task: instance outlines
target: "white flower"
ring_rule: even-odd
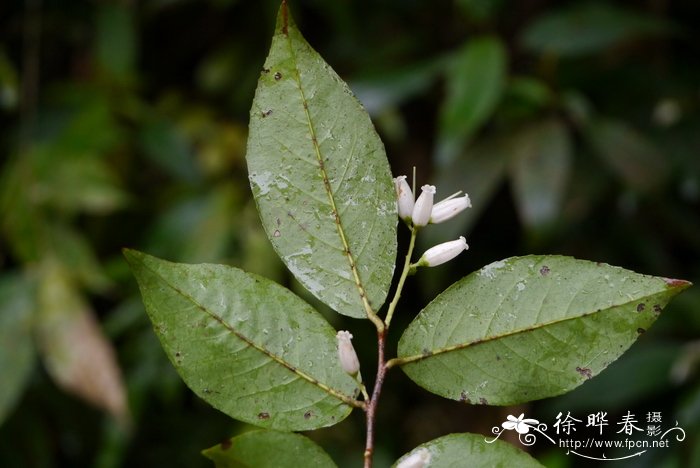
[[[539,423],[539,421],[534,419],[524,419],[524,412],[517,417],[517,418],[511,415],[507,415],[507,421],[502,423],[502,427],[507,430],[511,430],[515,429],[519,434],[528,434],[530,427],[536,427]]]
[[[430,219],[430,223],[437,224],[448,220],[454,217],[465,209],[471,207],[471,202],[469,197],[466,193],[464,196],[454,198],[450,197],[435,204],[432,209]]]
[[[399,463],[396,468],[423,468],[427,467],[430,461],[431,457],[429,450],[423,447],[416,450],[409,456]]]
[[[359,372],[360,364],[357,356],[351,341],[353,336],[349,331],[337,331],[338,351],[339,359],[342,369],[347,373],[354,376]]]
[[[398,203],[398,213],[400,218],[407,221],[411,218],[414,207],[414,197],[411,189],[409,185],[406,181],[406,175],[394,178],[394,180]]]
[[[439,244],[427,250],[416,264],[419,266],[427,266],[431,267],[440,265],[456,257],[463,251],[468,249],[468,246],[464,237],[461,235],[459,239]]]
[[[427,225],[430,219],[433,206],[433,199],[436,192],[435,186],[429,185],[425,185],[421,187],[422,192],[416,201],[413,209],[412,216],[413,226],[423,226]]]

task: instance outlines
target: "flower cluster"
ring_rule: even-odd
[[[399,176],[394,179],[396,192],[399,217],[413,229],[417,229],[430,224],[437,224],[451,219],[464,210],[471,207],[471,201],[467,194],[463,195],[459,192],[437,203],[434,203],[434,196],[436,192],[436,187],[432,185],[422,185],[420,195],[415,201],[412,190],[406,180],[406,176]],[[461,236],[457,240],[446,242],[428,249],[414,266],[437,266],[454,258],[468,248],[465,238]]]
[[[434,203],[434,196],[436,192],[436,187],[432,185],[425,185],[421,187],[422,192],[418,199],[414,201],[414,197],[411,189],[406,180],[406,176],[400,176],[394,179],[398,202],[398,209],[399,217],[411,226],[416,227],[426,226],[428,224],[437,224],[451,219],[465,209],[471,207],[471,202],[468,195],[459,196],[460,192],[449,197],[437,203]]]

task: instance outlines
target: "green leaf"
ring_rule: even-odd
[[[364,297],[375,311],[384,303],[392,278],[396,254],[396,230],[397,220],[393,182],[383,146],[368,116],[345,84],[301,36],[283,4],[271,48],[263,69],[251,110],[247,158],[251,185],[264,227],[275,249],[287,266],[302,284],[319,299],[342,314],[358,318],[367,317]]]
[[[0,425],[19,399],[34,366],[35,358],[35,351],[32,343],[31,328],[32,315],[35,307],[33,297],[33,285],[20,275],[8,274],[0,277],[0,350],[0,382]]]
[[[328,454],[311,440],[299,434],[263,430],[248,432],[232,438],[203,451],[202,454],[214,462],[216,468],[233,468],[244,467],[267,468],[297,468],[301,467],[318,468],[330,468],[337,467]]]
[[[651,35],[667,34],[673,30],[673,25],[667,21],[604,3],[582,3],[545,14],[533,22],[524,32],[522,41],[526,48],[542,53],[552,53],[564,56],[574,56],[607,50],[621,42]]]
[[[187,385],[200,397],[229,416],[263,427],[281,430],[307,430],[332,425],[344,419],[358,403],[351,397],[358,387],[353,379],[342,371],[337,358],[335,333],[331,326],[312,308],[285,288],[264,278],[230,267],[209,264],[191,265],[170,263],[133,250],[124,250],[125,255],[138,281],[147,311],[165,351]]]
[[[537,78],[530,76],[512,76],[508,81],[501,104],[498,111],[499,123],[519,122],[535,120],[555,104],[555,96],[552,90],[547,83]]]
[[[478,434],[464,433],[460,434],[452,434],[438,438],[426,443],[422,444],[403,456],[392,466],[396,467],[402,462],[407,460],[413,454],[423,450],[430,454],[429,463],[425,465],[431,468],[450,468],[460,466],[468,466],[472,468],[487,468],[511,466],[521,468],[539,468],[543,466],[528,454],[508,443],[499,440],[489,443],[485,441],[491,439]]]
[[[655,321],[661,310],[672,297],[691,284],[685,281],[646,276],[617,267],[559,256],[527,256],[512,258],[490,264],[460,280],[432,301],[407,328],[399,343],[398,358],[391,364],[400,364],[409,377],[427,390],[447,398],[479,404],[510,405],[566,393],[597,374],[622,354]]]
[[[559,216],[572,165],[572,146],[567,128],[558,120],[553,119],[531,125],[512,158],[511,174],[516,204],[520,217],[526,226],[537,227],[553,222]]]
[[[669,171],[667,160],[663,154],[643,135],[625,122],[611,119],[601,119],[591,123],[586,129],[585,134],[590,144],[603,160],[633,188],[644,191],[652,189],[662,184],[667,176]]]
[[[504,88],[507,63],[507,50],[499,38],[488,36],[471,39],[455,57],[452,66],[447,69],[446,97],[440,115],[437,155],[438,163],[444,164],[453,160],[461,149],[464,143],[490,118],[500,99]]]

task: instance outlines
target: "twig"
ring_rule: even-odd
[[[366,443],[364,455],[364,468],[372,468],[372,463],[374,448],[374,431],[375,417],[377,406],[381,392],[386,372],[385,359],[384,355],[385,349],[386,329],[378,332],[378,363],[376,379],[373,390],[372,396],[365,409],[366,413],[367,434],[366,439]]]

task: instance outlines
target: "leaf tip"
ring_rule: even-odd
[[[129,264],[132,264],[137,258],[141,256],[141,252],[138,251],[130,248],[122,248],[122,253],[125,258]]]
[[[277,29],[281,31],[285,36],[288,35],[289,16],[288,11],[288,7],[287,0],[282,0],[278,16],[277,25]]]
[[[677,289],[679,292],[686,289],[691,286],[693,286],[691,282],[685,280],[668,278],[663,278],[664,281],[669,289]]]

